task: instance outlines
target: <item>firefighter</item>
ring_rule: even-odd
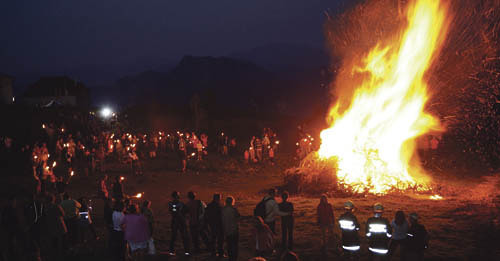
[[[382,216],[384,208],[382,204],[376,203],[373,208],[374,208],[374,216],[368,219],[366,227],[366,235],[368,239],[369,243],[369,247],[370,257],[371,260],[378,258],[381,260],[387,260],[388,256],[389,249],[388,247],[390,239],[392,235],[392,229],[388,220]]]
[[[360,248],[360,242],[358,233],[360,226],[356,217],[353,213],[355,209],[354,208],[354,204],[350,201],[346,201],[344,205],[345,212],[341,215],[339,219],[339,223],[340,229],[342,233],[342,247],[344,252],[344,256],[350,259],[354,259],[359,252]]]

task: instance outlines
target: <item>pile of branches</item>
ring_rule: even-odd
[[[327,159],[329,160],[320,159],[317,152],[312,152],[302,160],[299,166],[290,168],[285,171],[284,184],[284,188],[291,193],[302,193],[315,195],[325,193],[341,193],[338,186],[336,171],[338,166],[335,158]]]

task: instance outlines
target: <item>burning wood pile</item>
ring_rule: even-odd
[[[479,85],[487,97],[477,96],[480,102],[492,104],[492,97],[500,95],[500,67],[492,66],[499,63],[498,41],[500,32],[498,1],[482,1],[478,4],[465,0],[451,6],[447,1],[419,0],[407,2],[387,1],[370,1],[334,18],[329,17],[326,27],[328,43],[334,56],[342,58],[342,62],[332,86],[334,101],[328,115],[329,127],[321,132],[321,145],[319,150],[305,158],[299,167],[287,171],[286,183],[313,184],[316,189],[338,189],[354,193],[385,194],[394,191],[432,191],[432,181],[420,164],[415,142],[417,138],[431,131],[441,132],[466,124],[463,120],[453,123],[449,119],[458,116],[460,110],[466,110],[460,101],[449,102],[449,97],[462,97],[464,90],[472,90]],[[470,83],[472,76],[481,78],[478,82]],[[474,117],[480,122],[482,116],[470,115],[467,121]],[[328,188],[324,185],[327,177],[332,185]],[[481,64],[465,66],[468,62],[477,62]],[[496,139],[496,151],[500,146]],[[472,32],[467,26],[474,28]]]

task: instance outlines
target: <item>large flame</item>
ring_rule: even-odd
[[[427,176],[413,159],[415,149],[415,138],[432,130],[440,130],[440,123],[436,118],[424,111],[425,104],[429,97],[424,79],[424,75],[437,55],[445,37],[448,27],[446,8],[436,0],[419,0],[409,5],[407,12],[408,22],[401,31],[401,37],[388,44],[378,44],[367,55],[360,66],[349,69],[363,77],[362,84],[357,88],[347,109],[341,112],[340,105],[345,103],[341,96],[328,115],[334,120],[331,127],[321,132],[321,146],[318,152],[319,156],[324,159],[335,157],[338,165],[337,176],[339,182],[350,187],[356,192],[385,193],[392,189],[425,188],[428,181]]]

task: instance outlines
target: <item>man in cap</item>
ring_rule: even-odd
[[[368,239],[369,243],[370,259],[373,260],[376,256],[383,260],[386,260],[388,257],[389,248],[388,247],[390,239],[392,236],[392,229],[388,220],[382,216],[384,209],[382,203],[375,203],[373,209],[374,207],[374,216],[369,218],[367,222],[366,229],[366,235]]]
[[[407,253],[405,255],[408,260],[424,260],[424,251],[428,245],[428,234],[424,226],[420,224],[418,220],[419,218],[416,213],[410,213],[409,215],[410,227],[408,231]]]
[[[360,242],[358,233],[360,226],[356,217],[353,213],[355,208],[353,203],[350,201],[346,201],[344,205],[345,212],[340,216],[339,220],[339,224],[342,234],[342,246],[344,253],[345,257],[352,257],[356,256],[359,252],[360,248]]]

